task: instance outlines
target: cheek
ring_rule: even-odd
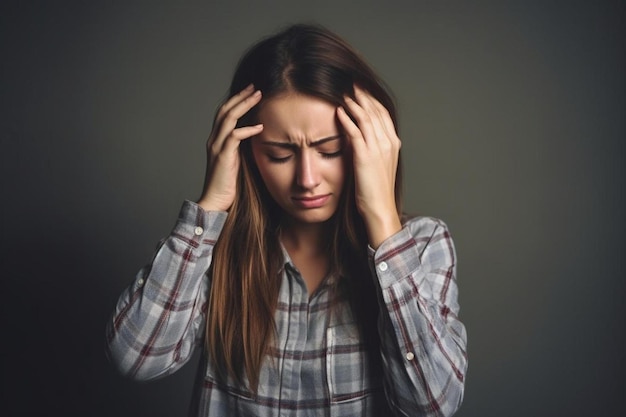
[[[341,187],[345,184],[347,177],[347,170],[351,167],[345,159],[339,162],[334,166],[333,175],[335,179],[334,183]]]
[[[258,160],[257,165],[263,181],[269,192],[276,198],[278,193],[290,187],[290,177],[287,168],[277,164],[273,164],[263,160],[262,155]]]
[[[252,151],[254,162],[260,174],[263,181],[268,189],[272,188],[271,183],[272,185],[272,172],[271,167],[265,159],[264,161],[264,157],[257,148],[253,144]]]
[[[272,192],[274,192],[282,189],[283,185],[281,181],[281,177],[273,170],[269,169],[270,170],[265,170],[262,176],[267,188]]]

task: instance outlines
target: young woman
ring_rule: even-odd
[[[108,329],[108,356],[125,375],[144,380],[166,376],[183,366],[198,346],[203,352],[191,414],[200,416],[451,416],[461,403],[467,364],[465,328],[458,318],[455,250],[445,223],[427,216],[404,219],[401,215],[400,139],[397,135],[395,107],[382,82],[350,46],[334,34],[318,26],[296,25],[257,43],[244,56],[236,69],[228,98],[217,113],[207,145],[208,160],[203,192],[198,202],[185,201],[173,231],[161,244],[150,265],[142,269],[120,299]]]

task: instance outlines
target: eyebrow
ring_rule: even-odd
[[[282,148],[290,149],[297,148],[298,145],[288,142],[264,141],[262,143],[263,145],[274,146]],[[345,135],[336,135],[320,139],[309,143],[309,147],[315,147],[321,145],[330,141],[336,140],[341,138]]]

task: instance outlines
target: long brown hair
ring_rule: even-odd
[[[240,147],[242,162],[237,181],[236,196],[214,250],[210,273],[211,287],[207,315],[206,343],[210,360],[221,378],[231,377],[241,384],[247,376],[250,390],[257,392],[260,370],[275,333],[274,317],[281,281],[279,271],[283,262],[278,235],[281,211],[269,194],[260,176],[251,153],[250,141],[244,141]],[[275,35],[261,40],[246,52],[238,64],[230,88],[230,97],[252,83],[263,92],[264,100],[289,92],[295,92],[323,99],[334,105],[344,105],[344,94],[354,97],[353,85],[357,84],[371,94],[387,108],[397,129],[396,109],[392,97],[382,81],[350,45],[333,33],[320,26],[299,24],[289,27]],[[367,237],[363,221],[356,208],[353,174],[349,171],[337,212],[331,220],[334,226],[329,251],[332,271],[340,276],[339,282],[361,324],[375,322],[376,289],[370,276],[367,260]],[[399,162],[395,189],[396,205],[401,213],[401,166]],[[377,336],[371,325],[361,328],[367,343],[376,344]],[[256,112],[254,108],[238,122],[239,126],[255,123]]]

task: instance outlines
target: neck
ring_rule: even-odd
[[[290,222],[283,224],[280,237],[282,243],[289,252],[295,251],[300,253],[319,256],[327,253],[331,236],[331,221],[321,223],[304,223]]]

